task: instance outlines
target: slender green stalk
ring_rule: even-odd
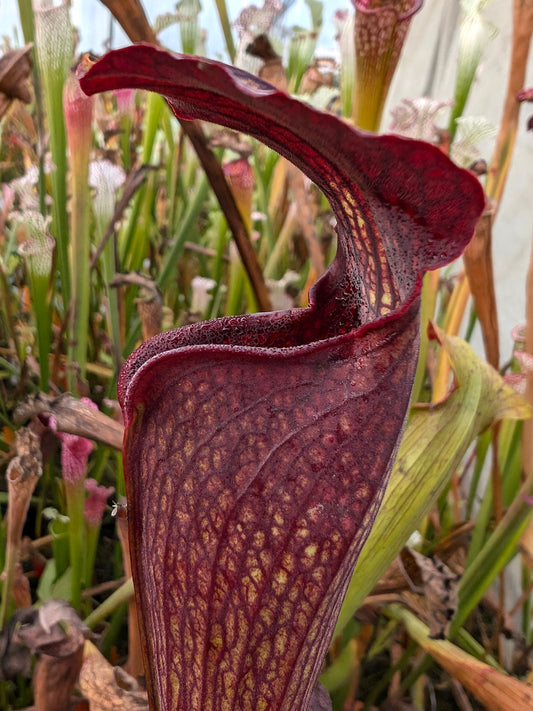
[[[103,516],[107,503],[108,498],[114,493],[115,488],[99,485],[95,479],[91,477],[85,480],[85,488],[88,495],[84,503],[84,524],[86,545],[85,547],[83,581],[86,587],[92,584],[94,572],[94,565],[100,530]]]
[[[33,5],[32,0],[18,0],[19,15],[25,43],[30,43],[34,42],[35,36]]]
[[[503,486],[502,493],[504,505],[508,506],[516,496],[520,477],[520,439],[522,428],[522,422],[505,421],[502,425],[502,436],[499,443],[499,465],[503,475]],[[475,518],[475,523],[465,565],[466,570],[475,561],[482,551],[485,542],[489,535],[491,522],[494,512],[493,487],[487,486],[480,506]],[[490,439],[492,434],[488,433],[480,441],[481,449],[476,462],[475,479],[479,478]]]
[[[94,566],[100,531],[100,525],[95,526],[86,524],[85,529],[86,542],[85,547],[84,565],[83,582],[88,586],[92,584],[94,570]]]
[[[175,272],[177,259],[183,249],[183,245],[192,230],[207,196],[209,185],[206,176],[202,173],[198,187],[179,223],[180,225],[179,232],[175,235],[172,246],[165,256],[157,280],[157,285],[162,291],[168,285],[172,276]]]
[[[94,222],[94,229],[96,241],[99,245],[114,214],[117,190],[125,183],[125,173],[121,168],[107,161],[95,161],[91,166],[91,185],[95,190],[93,202]],[[122,344],[118,289],[109,286],[118,269],[114,239],[108,239],[101,256],[102,273],[106,291],[107,305],[106,313],[108,329],[113,346],[113,353],[115,364],[115,370],[118,375],[122,359]]]
[[[240,314],[242,305],[245,274],[244,269],[234,244],[230,244],[230,266],[228,280],[228,290],[225,313],[226,316],[230,316]]]
[[[265,278],[273,278],[281,276],[279,266],[281,262],[283,255],[286,251],[290,240],[297,226],[296,204],[292,204],[289,209],[274,246],[267,261],[263,271]]]
[[[493,511],[493,490],[491,486],[487,486],[484,492],[481,504],[475,516],[475,523],[472,535],[465,565],[468,568],[471,563],[477,558],[483,548],[484,543],[487,537],[490,523]]]
[[[35,122],[38,135],[38,151],[39,173],[38,182],[39,204],[39,209],[42,215],[46,216],[46,196],[45,173],[44,126],[44,110],[42,98],[42,85],[37,58],[35,44],[35,21],[32,0],[18,0],[19,14],[22,29],[25,43],[34,45],[32,53],[33,59],[33,65],[32,70],[34,86],[34,91],[36,99],[35,104]]]
[[[533,475],[530,475],[494,531],[465,572],[460,584],[459,595],[459,608],[450,628],[450,636],[454,636],[497,576],[517,553],[517,544],[531,517],[532,509],[531,504],[525,499],[533,493]]]
[[[333,664],[330,665],[321,675],[320,680],[327,690],[331,692],[345,684],[352,676],[357,666],[359,661],[357,640],[352,637],[343,648]]]
[[[73,36],[68,5],[63,4],[59,6],[35,11],[35,35],[38,65],[41,78],[48,122],[49,140],[52,161],[54,168],[51,173],[52,197],[52,217],[51,232],[56,240],[57,261],[61,282],[61,292],[65,309],[70,305],[71,286],[69,262],[69,235],[67,211],[67,190],[66,186],[67,166],[67,148],[65,126],[63,111],[63,90],[73,52]]]
[[[289,58],[287,68],[287,75],[289,82],[289,87],[292,92],[297,92],[299,88],[304,74],[311,63],[316,48],[317,34],[307,29],[295,28],[294,34],[291,40],[289,48]]]
[[[68,516],[70,520],[69,536],[70,563],[72,572],[71,603],[76,610],[80,609],[81,603],[81,594],[84,571],[85,547],[85,522],[84,518],[85,492],[85,477],[71,482],[65,480],[65,491]]]
[[[226,4],[225,0],[216,0],[216,5],[225,40],[227,50],[231,63],[234,63],[236,55],[235,45],[234,42]]]
[[[105,283],[108,307],[107,312],[109,332],[113,346],[115,366],[117,374],[123,361],[121,355],[122,351],[120,319],[119,308],[119,295],[118,290],[109,286],[117,270],[114,244],[113,240],[108,240],[103,251],[102,256],[103,275]]]
[[[32,303],[34,311],[36,323],[38,339],[39,363],[40,373],[39,382],[41,390],[45,392],[49,391],[49,379],[50,375],[49,358],[51,343],[51,311],[48,297],[49,283],[49,279],[48,275],[32,274],[30,280],[30,288],[32,295]]]
[[[101,653],[108,659],[113,651],[119,644],[123,642],[123,632],[128,610],[128,604],[122,604],[115,609],[107,620],[107,625],[105,634],[101,642],[100,649]]]
[[[471,480],[465,515],[467,520],[471,519],[472,512],[478,489],[479,483],[481,477],[486,456],[491,440],[491,433],[489,429],[478,437],[477,444],[476,457],[474,469]]]
[[[426,365],[429,341],[427,331],[429,321],[434,318],[438,286],[438,281],[439,273],[437,271],[427,273],[424,277],[421,300],[420,327],[420,343],[419,356],[411,398],[411,404],[414,404],[422,400],[422,390],[424,383],[426,372]]]
[[[272,151],[261,151],[258,146],[254,144],[254,160],[256,184],[257,191],[256,192],[257,208],[265,217],[262,227],[262,233],[261,244],[259,252],[259,261],[264,264],[263,254],[272,249],[275,242],[272,219],[269,210],[269,192],[273,177],[272,178],[273,171],[279,157]]]
[[[197,54],[201,53],[197,49],[197,44],[199,36],[198,31],[198,17],[201,10],[201,5],[199,0],[183,0],[180,4],[180,9],[184,16],[180,23],[179,22],[182,48],[183,53],[190,54]]]
[[[152,179],[140,187],[134,198],[131,213],[129,219],[121,233],[119,241],[119,255],[120,263],[126,271],[140,269],[146,252],[150,232],[149,227],[152,220],[152,210],[155,198],[155,192]],[[141,161],[143,165],[152,164],[156,135],[160,125],[165,105],[163,99],[159,95],[152,93],[147,97],[147,105],[143,125],[143,139],[141,155]]]
[[[482,7],[486,4],[486,0],[481,0],[469,4],[474,6],[463,18],[459,32],[459,51],[458,66],[453,105],[451,111],[448,129],[450,134],[450,140],[453,141],[457,128],[457,119],[462,115],[479,65],[490,37],[494,35],[494,31],[482,17],[480,11]]]
[[[84,620],[85,624],[90,628],[92,628],[101,621],[105,619],[118,607],[129,600],[133,596],[134,592],[133,582],[132,578],[128,578],[123,584],[89,615]]]
[[[55,510],[54,520],[49,523],[49,531],[52,537],[52,545],[53,557],[55,564],[56,577],[59,578],[66,572],[69,562],[69,534],[70,522],[67,516],[62,516]]]
[[[355,27],[354,18],[354,14],[349,13],[342,23],[339,40],[341,57],[340,76],[341,100],[341,108],[342,116],[347,118],[351,117],[353,105],[353,98],[355,87],[355,58],[354,35]]]
[[[324,3],[319,0],[305,0],[305,4],[308,6],[311,22],[311,30],[300,27],[294,27],[289,46],[289,54],[287,66],[287,77],[289,81],[290,91],[297,92],[304,74],[311,64],[322,25],[323,17],[323,7]]]
[[[29,286],[36,324],[39,355],[40,377],[40,389],[47,392],[49,388],[49,357],[51,342],[51,311],[49,301],[49,292],[52,269],[52,258],[54,241],[46,232],[46,225],[40,214],[27,212],[22,225],[28,238],[19,248],[19,253],[24,257],[29,278]]]
[[[226,292],[226,287],[223,283],[223,279],[225,268],[225,258],[227,253],[228,235],[228,230],[226,221],[222,212],[217,212],[214,216],[213,223],[211,245],[215,255],[210,270],[210,277],[215,281],[215,287],[211,290],[212,298],[209,312],[207,318],[210,320],[218,317],[221,313],[220,307]]]

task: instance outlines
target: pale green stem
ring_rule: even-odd
[[[108,306],[107,313],[108,326],[113,345],[114,357],[117,373],[121,365],[121,353],[122,355],[120,324],[119,307],[119,299],[117,289],[110,287],[110,283],[117,271],[115,252],[115,244],[113,238],[108,240],[103,250],[101,257],[102,270],[105,286]],[[96,242],[100,243],[105,231],[106,226],[98,216],[95,216],[95,223]]]
[[[329,692],[333,691],[345,684],[352,678],[359,660],[358,653],[357,639],[353,638],[349,640],[333,663],[329,665],[320,677],[320,681]]]
[[[49,388],[49,380],[50,374],[49,361],[51,342],[51,311],[48,299],[49,277],[40,275],[31,275],[31,285],[32,299],[36,322],[38,339],[40,377],[39,382],[40,389],[44,392],[48,392]]]
[[[85,546],[84,569],[83,581],[86,586],[91,586],[93,579],[93,572],[100,531],[100,525],[93,525],[85,522]]]
[[[496,528],[479,553],[465,572],[461,581],[459,591],[459,608],[450,628],[450,638],[455,634],[478,603],[488,588],[507,564],[518,551],[517,544],[531,517],[532,506],[525,498],[533,494],[533,475],[529,475],[515,499],[511,504]]]
[[[234,63],[236,54],[235,46],[232,33],[226,4],[225,0],[216,0],[216,5],[225,40],[226,43],[226,47],[231,63]]]
[[[92,628],[101,621],[107,618],[113,611],[132,597],[134,593],[133,578],[129,578],[84,620],[85,624],[90,628]]]
[[[19,246],[19,253],[24,257],[29,280],[29,285],[37,332],[40,373],[40,389],[47,393],[49,387],[49,359],[51,339],[51,309],[48,301],[54,244],[54,240],[46,234],[46,227],[45,222],[39,214],[35,220],[30,219],[22,223],[29,239]]]
[[[239,314],[241,310],[245,275],[243,266],[238,253],[236,249],[233,249],[230,259],[230,265],[228,281],[228,291],[225,314],[226,316],[230,316]]]
[[[355,88],[355,63],[354,40],[354,15],[351,13],[345,22],[341,32],[340,43],[341,58],[340,75],[341,101],[341,108],[342,116],[347,118],[351,116],[353,105],[353,99]]]
[[[72,60],[72,30],[67,4],[45,10],[35,12],[35,31],[37,56],[48,120],[49,142],[52,161],[54,168],[51,173],[52,197],[52,219],[51,232],[56,240],[57,261],[61,282],[61,291],[65,310],[70,302],[71,285],[68,252],[69,248],[69,231],[68,227],[66,178],[67,174],[67,148],[63,106],[63,90],[69,66]]]
[[[89,266],[90,246],[89,216],[90,200],[87,179],[86,171],[84,183],[73,178],[72,183],[73,187],[71,221],[72,228],[71,251],[72,255],[71,268],[73,291],[73,300],[71,316],[71,329],[70,354],[69,360],[78,363],[81,377],[85,377],[87,357],[87,345],[89,329],[90,285],[90,270]],[[71,388],[75,381],[74,374],[70,372]]]
[[[19,15],[25,43],[29,43],[34,42],[35,37],[33,5],[32,0],[18,0]]]
[[[164,290],[175,272],[177,260],[182,251],[184,242],[191,233],[198,216],[207,196],[209,185],[205,173],[202,173],[198,186],[185,212],[181,217],[179,221],[179,230],[174,237],[172,246],[166,255],[160,270],[157,280],[157,285],[159,289]]]
[[[55,569],[57,578],[61,577],[68,568],[69,560],[69,521],[67,516],[59,516],[50,522],[48,529],[52,537],[52,547],[53,557],[55,564]]]
[[[120,244],[120,261],[124,268],[130,270],[140,269],[146,249],[145,249],[149,236],[149,230],[145,220],[147,213],[144,207],[146,201],[151,205],[151,195],[145,195],[148,191],[145,183],[137,192],[134,199],[130,218],[121,235]],[[142,164],[150,164],[152,160],[152,155],[157,131],[160,126],[165,103],[161,96],[154,93],[150,93],[147,100],[147,105],[143,127],[143,139],[141,157]]]
[[[200,3],[196,0],[187,0],[187,2],[181,4],[182,10],[186,12],[188,17],[180,22],[180,30],[182,49],[183,53],[188,54],[198,54],[196,47],[198,36],[198,15],[201,8]]]
[[[434,318],[437,293],[438,283],[438,272],[427,273],[424,277],[421,299],[420,326],[420,345],[418,363],[411,398],[411,406],[421,400],[421,393],[426,374],[427,358],[429,341],[427,332],[428,322]]]
[[[76,610],[80,610],[82,582],[84,570],[85,546],[84,536],[85,532],[84,506],[86,497],[85,488],[85,476],[73,482],[65,482],[65,490],[68,516],[70,520],[69,535],[70,562],[72,574],[71,603]]]
[[[459,39],[459,49],[458,68],[454,96],[454,101],[451,111],[448,129],[450,136],[450,141],[453,141],[457,128],[457,119],[462,115],[480,62],[491,34],[487,24],[478,12],[473,12],[464,17],[460,26]]]
[[[109,240],[104,249],[102,255],[103,271],[106,288],[108,305],[108,316],[109,328],[113,345],[115,362],[118,373],[122,363],[121,355],[122,351],[121,344],[120,321],[119,310],[119,295],[117,289],[110,287],[110,284],[117,270],[115,259],[115,252],[113,240]]]
[[[34,85],[35,103],[35,121],[38,137],[38,151],[39,173],[38,183],[39,205],[39,209],[44,218],[46,214],[46,195],[44,153],[45,155],[44,142],[44,117],[42,101],[42,85],[37,58],[35,43],[35,26],[33,6],[32,0],[18,0],[19,15],[25,43],[34,45],[32,53],[33,59],[33,63],[32,72]]]
[[[269,256],[263,271],[265,278],[274,278],[279,275],[277,268],[283,254],[286,250],[289,242],[296,228],[297,224],[296,204],[292,203],[290,207],[273,249]]]

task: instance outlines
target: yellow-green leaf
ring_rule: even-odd
[[[434,405],[415,407],[405,431],[391,476],[379,513],[358,561],[337,623],[336,634],[340,633],[375,584],[385,572],[412,533],[428,513],[475,437],[493,422],[502,419],[524,419],[530,415],[530,408],[522,397],[505,383],[497,371],[478,357],[467,343],[456,337],[448,337],[435,326],[430,326],[431,335],[439,341],[449,356],[455,375],[455,386],[445,400]]]

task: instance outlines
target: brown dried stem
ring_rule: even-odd
[[[31,103],[31,93],[28,84],[28,80],[31,73],[32,65],[31,59],[32,45],[28,43],[25,47],[7,52],[0,58],[0,118],[4,116],[13,100],[17,99],[27,104]]]
[[[58,431],[64,432],[81,436],[104,443],[117,449],[122,449],[124,426],[98,410],[94,410],[80,400],[69,394],[63,394],[58,397],[54,397],[39,393],[17,407],[14,413],[14,423],[19,424],[37,415],[55,416]]]
[[[495,213],[494,204],[491,203],[478,222],[472,240],[467,247],[463,255],[465,269],[481,327],[487,361],[497,370],[499,366],[499,333],[492,259],[492,225]]]
[[[72,705],[72,693],[82,665],[84,645],[85,640],[82,631],[70,623],[66,631],[65,639],[60,642],[49,646],[48,653],[41,653],[36,664],[33,679],[35,707],[39,711],[68,711]]]
[[[533,33],[533,0],[514,0],[513,21],[513,37],[507,91],[501,122],[494,152],[487,176],[486,191],[487,195],[495,200],[498,206],[501,199],[510,165],[517,131],[520,104],[517,99],[517,95],[524,85],[529,50]]]
[[[162,301],[161,294],[155,282],[147,277],[135,272],[130,272],[122,274],[116,274],[110,284],[111,287],[119,287],[126,284],[140,287],[140,296],[135,301],[141,322],[143,341],[161,332],[162,328]]]
[[[23,529],[32,495],[38,480],[42,473],[42,458],[40,444],[40,438],[30,428],[23,428],[16,433],[16,455],[11,461],[7,469],[6,476],[8,487],[7,533],[6,559],[4,573],[4,582],[0,613],[0,630],[3,626],[7,617],[8,606],[11,599],[18,557],[19,546],[21,542]]]
[[[89,700],[91,711],[148,711],[148,702],[146,692],[141,689],[136,681],[120,669],[112,666],[90,641],[85,641],[83,662],[79,677],[79,687],[85,697]]]

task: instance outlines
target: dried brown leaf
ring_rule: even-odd
[[[40,655],[36,664],[33,679],[33,686],[36,708],[40,711],[66,711],[70,708],[72,695],[81,666],[83,657],[84,635],[76,626],[68,624],[64,639],[52,645],[48,645],[48,653]]]
[[[148,711],[148,702],[146,692],[140,688],[136,680],[118,668],[114,668],[97,649],[92,643],[87,641],[84,648],[83,662],[79,676],[79,687],[83,694],[89,699],[91,711]]]
[[[429,558],[410,548],[404,548],[400,554],[400,558],[406,574],[423,597],[426,604],[430,635],[431,639],[444,639],[447,635],[451,621],[457,609],[458,603],[458,585],[460,577],[455,574],[438,558]]]
[[[28,84],[28,79],[31,73],[32,66],[31,61],[31,55],[32,45],[28,44],[23,48],[6,52],[0,59],[0,118],[5,114],[9,106],[14,99],[18,99],[25,103],[30,103],[31,99],[31,93]]]
[[[29,398],[23,403],[17,407],[14,413],[14,421],[19,424],[32,417],[42,415],[55,417],[58,431],[78,435],[104,443],[117,449],[122,449],[123,429],[122,424],[101,412],[93,409],[80,400],[69,394],[64,394],[58,397],[51,397],[43,393],[38,393],[37,395]]]
[[[527,684],[515,678],[509,676],[503,672],[480,661],[448,641],[429,639],[427,628],[409,612],[396,606],[391,606],[390,611],[395,619],[401,620],[405,625],[410,636],[427,652],[453,677],[460,681],[469,692],[489,711],[530,711],[533,707],[533,688]]]

